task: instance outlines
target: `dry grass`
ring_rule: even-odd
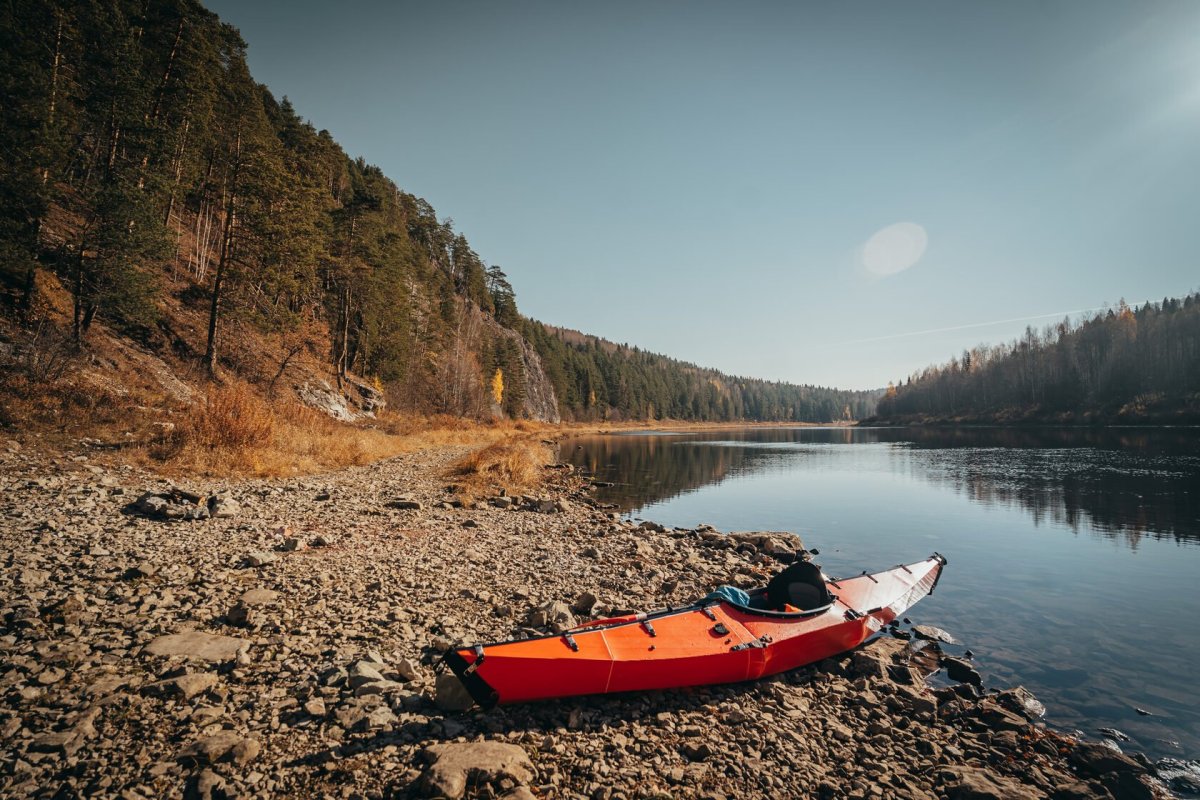
[[[455,490],[460,494],[471,498],[503,489],[512,494],[527,492],[537,487],[543,479],[545,466],[551,463],[553,459],[549,447],[537,438],[524,435],[514,435],[491,444],[469,454],[451,468],[450,476],[457,481]]]
[[[456,446],[488,446],[506,438],[546,428],[535,423],[487,423],[444,415],[426,416],[385,412],[367,424],[343,423],[293,400],[271,403],[244,383],[211,388],[202,402],[186,412],[180,424],[144,450],[143,463],[172,475],[186,475],[267,477],[306,474],[365,464],[417,450]]]
[[[208,449],[261,447],[269,443],[274,433],[276,418],[272,408],[242,384],[231,387],[213,387],[209,389],[200,407],[187,416],[174,433],[174,437],[184,446]]]

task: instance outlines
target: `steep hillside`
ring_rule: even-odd
[[[640,419],[826,421],[859,419],[873,411],[873,395],[736,377],[526,320],[503,270],[484,261],[460,232],[425,201],[400,189],[375,166],[347,156],[338,143],[252,79],[245,62],[246,46],[237,31],[193,0],[100,0],[92,4],[17,0],[0,5],[0,139],[5,149],[0,175],[0,362],[34,381],[48,347],[69,362],[108,371],[95,379],[108,386],[131,386],[146,373],[162,376],[163,390],[183,403],[209,384],[244,384],[263,397],[299,401],[348,421],[382,407],[484,419]],[[152,369],[105,356],[123,349],[155,361]]]
[[[237,32],[192,0],[152,3],[111,0],[88,5],[19,1],[0,8],[0,79],[6,100],[0,122],[6,157],[0,167],[0,280],[7,305],[26,330],[57,325],[80,352],[97,349],[106,335],[122,337],[165,359],[184,378],[242,379],[272,392],[296,387],[298,397],[344,415],[322,381],[356,405],[363,385],[379,385],[394,404],[419,411],[475,416],[502,414],[557,420],[556,402],[536,359],[511,328],[495,321],[496,303],[516,305],[502,271],[487,267],[463,236],[421,199],[402,191],[375,167],[347,156],[336,142],[252,80],[245,63],[245,46]],[[68,294],[67,320],[43,313],[49,302],[38,294],[51,284]],[[492,393],[496,371],[521,397]],[[283,373],[303,367],[308,370],[298,389]]]

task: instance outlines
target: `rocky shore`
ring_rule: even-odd
[[[718,584],[759,585],[801,544],[787,534],[732,535],[625,522],[590,502],[586,482],[565,467],[551,468],[544,494],[534,498],[495,497],[462,504],[446,487],[445,468],[462,450],[427,451],[332,474],[286,480],[169,483],[133,468],[98,465],[87,449],[50,458],[11,442],[0,445],[0,797],[231,797],[782,798],[1147,798],[1168,796],[1151,763],[1103,744],[1076,742],[1045,727],[1037,700],[1022,690],[986,692],[968,661],[941,652],[927,631],[902,630],[837,659],[749,684],[503,707],[487,713],[468,707],[452,676],[436,676],[432,666],[448,646],[563,628],[616,611],[692,601]]]

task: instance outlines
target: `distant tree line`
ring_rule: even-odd
[[[1067,319],[1040,332],[1029,326],[1023,337],[1006,345],[974,347],[945,364],[929,367],[897,384],[890,384],[878,407],[879,418],[928,417],[961,417],[1007,419],[1058,417],[1065,419],[1150,418],[1191,417],[1200,412],[1200,293],[1131,308],[1122,301],[1116,307],[1074,323]]]
[[[873,414],[879,391],[850,391],[732,376],[642,350],[558,329],[531,320],[524,322],[524,335],[536,346],[558,396],[562,416],[574,420],[671,419],[694,421],[739,421],[822,422],[858,420]]]

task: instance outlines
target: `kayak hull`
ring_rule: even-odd
[[[737,682],[764,677],[829,658],[861,644],[935,588],[946,560],[936,553],[926,560],[852,578],[825,581],[834,601],[830,605],[810,611],[791,613],[765,611],[718,601],[589,623],[558,635],[466,647],[449,651],[443,659],[482,707],[580,695],[662,689]]]

